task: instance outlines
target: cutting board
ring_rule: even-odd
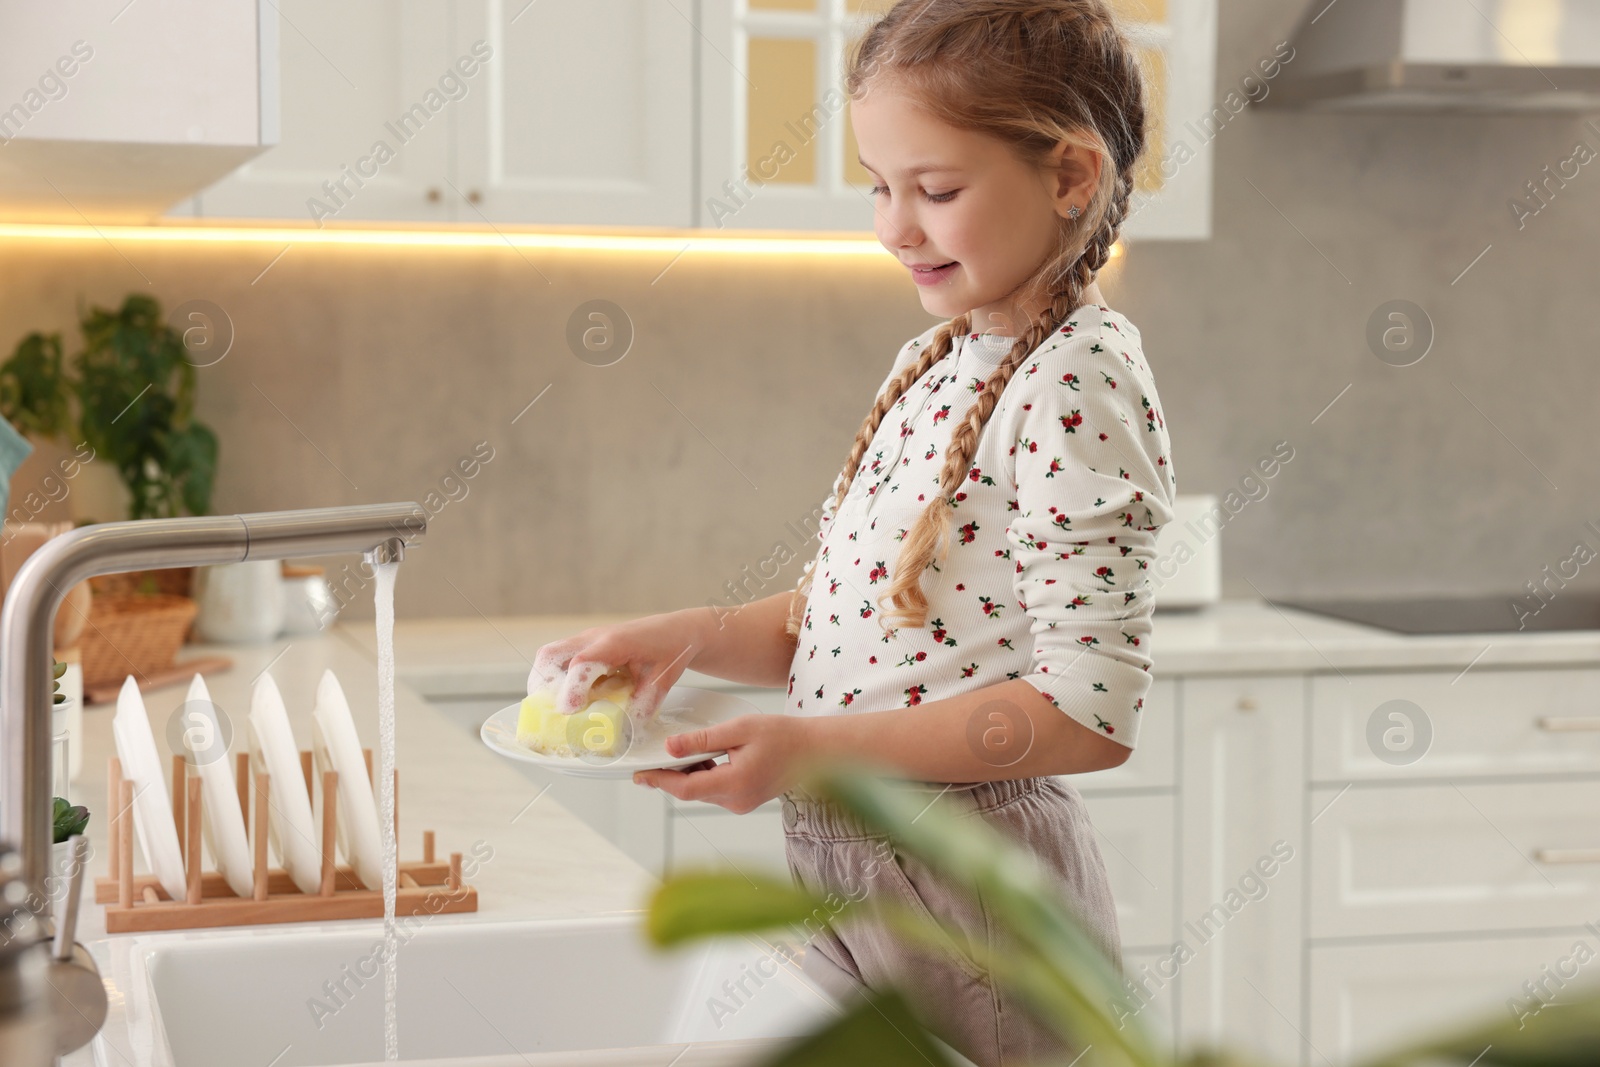
[[[186,682],[197,673],[205,675],[230,669],[234,663],[228,656],[201,656],[177,662],[167,668],[147,673],[135,680],[141,692],[169,685]],[[114,703],[122,684],[121,680],[94,686],[86,686],[84,692],[84,704]]]

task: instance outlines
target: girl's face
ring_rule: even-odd
[[[1054,251],[1060,221],[1072,204],[1085,209],[1098,171],[1098,157],[1066,145],[1058,146],[1055,159],[1072,156],[1063,170],[1028,167],[997,137],[953,127],[927,113],[903,94],[880,84],[849,104],[861,162],[874,179],[875,230],[878,240],[905,265],[927,312],[946,319],[972,312],[972,331],[1015,336],[1038,307],[1017,307],[1016,292]]]

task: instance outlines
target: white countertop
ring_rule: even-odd
[[[1600,630],[1560,632],[1409,636],[1251,599],[1230,599],[1194,611],[1157,611],[1152,638],[1153,674],[1161,677],[1399,669],[1462,669],[1466,667],[1591,665],[1600,662]],[[591,626],[638,617],[630,614],[596,614],[415,619],[397,622],[397,674],[408,686],[430,698],[496,696],[521,693],[538,647]],[[338,627],[348,639],[370,650],[376,647],[371,624],[349,623]],[[684,674],[684,684],[714,688],[731,684],[691,670]]]

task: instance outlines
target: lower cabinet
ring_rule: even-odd
[[[1161,678],[1151,687],[1136,757],[1112,771],[1063,778],[1083,796],[1114,894],[1123,946],[1124,996],[1111,1010],[1185,1050],[1219,1046],[1263,1064],[1338,1067],[1453,1022],[1535,1012],[1568,981],[1593,981],[1600,945],[1600,719],[1589,710],[1600,696],[1600,671],[1568,667]],[[781,809],[776,801],[742,817],[618,781],[585,781],[528,769],[524,772],[640,864],[662,874],[708,865],[781,876],[786,872]],[[472,731],[511,698],[435,703]],[[782,711],[782,691],[732,688],[759,710]],[[1398,751],[1389,743],[1396,728],[1420,726],[1427,732],[1413,749]]]
[[[1179,1047],[1177,1018],[1178,992],[1182,966],[1169,951],[1125,950],[1123,956],[1123,972],[1127,987],[1124,1001],[1112,1009],[1112,1018],[1123,1025],[1130,1025],[1135,1021],[1150,1033],[1158,1045],[1177,1051]]]
[[[787,877],[781,805],[775,801],[743,815],[735,815],[715,805],[700,804],[688,805],[665,798],[674,810],[668,821],[669,833],[663,870],[668,873],[692,869],[733,868],[743,873]]]
[[[1308,848],[1305,835],[1303,757],[1305,686],[1302,677],[1183,678],[1180,686],[1179,847],[1179,924],[1174,949],[1180,956],[1179,1010],[1180,1037],[1184,1046],[1224,1047],[1266,1064],[1299,1064],[1305,1051],[1301,1030],[1302,991],[1300,947],[1303,940],[1303,891]]]
[[[1600,956],[1600,937],[1592,930],[1579,928],[1567,933],[1540,936],[1345,946],[1315,946],[1309,951],[1308,1018],[1307,1038],[1314,1064],[1350,1063],[1437,1030],[1499,1018],[1505,1021],[1536,1019],[1542,1000],[1559,999],[1561,989],[1572,983],[1592,986],[1595,957]],[[1542,998],[1531,995],[1530,989],[1543,991]]]

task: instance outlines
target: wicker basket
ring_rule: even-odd
[[[82,638],[83,675],[85,687],[121,680],[130,673],[138,676],[171,666],[198,609],[197,603],[188,597],[165,594],[105,593],[96,591],[92,597],[88,624]]]
[[[183,567],[137,571],[94,576],[87,580],[95,594],[150,592],[187,597],[192,595],[192,584],[195,567]],[[148,588],[147,583],[153,583],[153,589]]]

